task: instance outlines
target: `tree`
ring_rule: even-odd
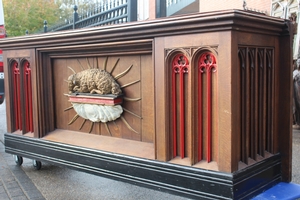
[[[52,24],[58,21],[60,16],[61,11],[58,4],[55,3],[55,0],[3,0],[5,24],[6,31],[8,36],[17,36],[24,35],[26,30],[30,33],[34,33],[43,28],[43,24],[44,20],[47,20],[48,24]]]
[[[86,13],[93,11],[91,10],[97,6],[99,6],[100,2],[103,4],[107,4],[107,0],[98,0],[94,1],[88,0],[56,0],[56,4],[58,4],[60,8],[61,12],[60,13],[60,19],[63,21],[73,18],[74,6],[75,4],[78,8],[78,14],[81,15],[88,14]]]

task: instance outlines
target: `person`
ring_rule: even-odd
[[[293,128],[300,129],[300,58],[298,58],[296,62],[294,62],[293,80]]]

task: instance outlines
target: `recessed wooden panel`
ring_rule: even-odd
[[[151,55],[134,55],[132,56],[87,57],[73,58],[53,58],[52,65],[54,91],[55,125],[57,129],[70,130],[99,135],[103,135],[140,141],[153,142],[154,132],[153,106],[153,84],[152,63],[152,59]],[[105,123],[99,122],[94,123],[79,117],[75,121],[76,114],[66,94],[69,94],[67,78],[75,72],[77,73],[90,68],[96,68],[103,69],[112,74],[112,77],[116,77],[124,72],[129,68],[131,69],[121,77],[117,79],[117,83],[121,86],[124,96],[122,105],[123,111],[122,116],[114,121]],[[145,124],[146,128],[141,127]],[[144,81],[142,76],[146,77]],[[143,109],[145,114],[143,117]]]

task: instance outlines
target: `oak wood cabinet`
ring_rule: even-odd
[[[289,21],[240,10],[222,11],[179,16],[154,20],[83,29],[10,38],[0,41],[5,63],[5,84],[8,132],[5,136],[6,152],[43,161],[48,161],[92,173],[159,189],[194,198],[208,198],[233,199],[250,198],[282,180],[287,182],[291,181],[291,147],[292,45],[293,32]],[[108,102],[107,97],[95,100],[98,95],[80,94],[82,87],[72,94],[68,85],[77,82],[68,80],[75,73],[77,77],[83,71],[95,72],[95,70],[107,72],[119,85],[122,91],[120,99],[110,100],[121,107],[122,112],[117,118],[109,121],[99,122],[83,118],[74,108],[74,101],[78,101],[83,107],[91,104],[101,106],[102,101]],[[99,79],[88,78],[85,87],[97,88]]]

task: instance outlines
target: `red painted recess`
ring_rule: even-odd
[[[206,87],[207,95],[206,93],[207,101],[207,117],[206,115],[207,121],[207,162],[211,162],[212,158],[212,73],[216,72],[217,68],[216,59],[214,55],[210,52],[205,52],[200,56],[198,64],[198,116],[198,125],[199,123],[198,132],[198,160],[202,160],[203,159],[202,154],[203,156],[203,140],[202,142],[203,134],[202,129],[203,129],[202,125],[203,125],[202,121],[203,121],[202,115],[203,111],[203,93],[202,89],[203,85],[203,75],[205,74],[207,78],[205,79],[207,80]]]
[[[14,99],[13,97],[14,103],[14,110],[15,128],[17,130],[22,130],[21,113],[21,98],[20,89],[21,85],[20,80],[20,70],[17,62],[14,62],[12,66],[13,70],[13,79],[14,95]]]
[[[13,96],[15,127],[16,130],[23,130],[23,129],[27,132],[33,132],[33,118],[32,97],[32,93],[31,72],[30,65],[28,61],[25,61],[22,66],[22,71],[20,68],[18,62],[14,61],[12,64],[13,78]],[[26,127],[22,127],[22,115],[25,117],[25,124],[23,124]],[[24,100],[24,102],[21,106],[21,100]]]
[[[24,68],[24,81],[23,86],[25,93],[25,98],[26,122],[26,132],[33,132],[33,117],[32,98],[32,89],[31,76],[31,72],[30,63],[27,61],[25,61],[23,66]]]
[[[172,65],[172,103],[173,125],[173,156],[176,157],[177,155],[177,100],[178,102],[177,96],[177,92],[179,88],[179,122],[180,121],[179,127],[179,132],[180,138],[179,136],[180,154],[181,158],[185,158],[185,106],[184,97],[185,91],[184,78],[184,74],[188,74],[189,67],[189,63],[187,57],[182,54],[177,54],[173,60]],[[179,79],[179,87],[178,89],[176,85],[176,84],[178,77]]]

